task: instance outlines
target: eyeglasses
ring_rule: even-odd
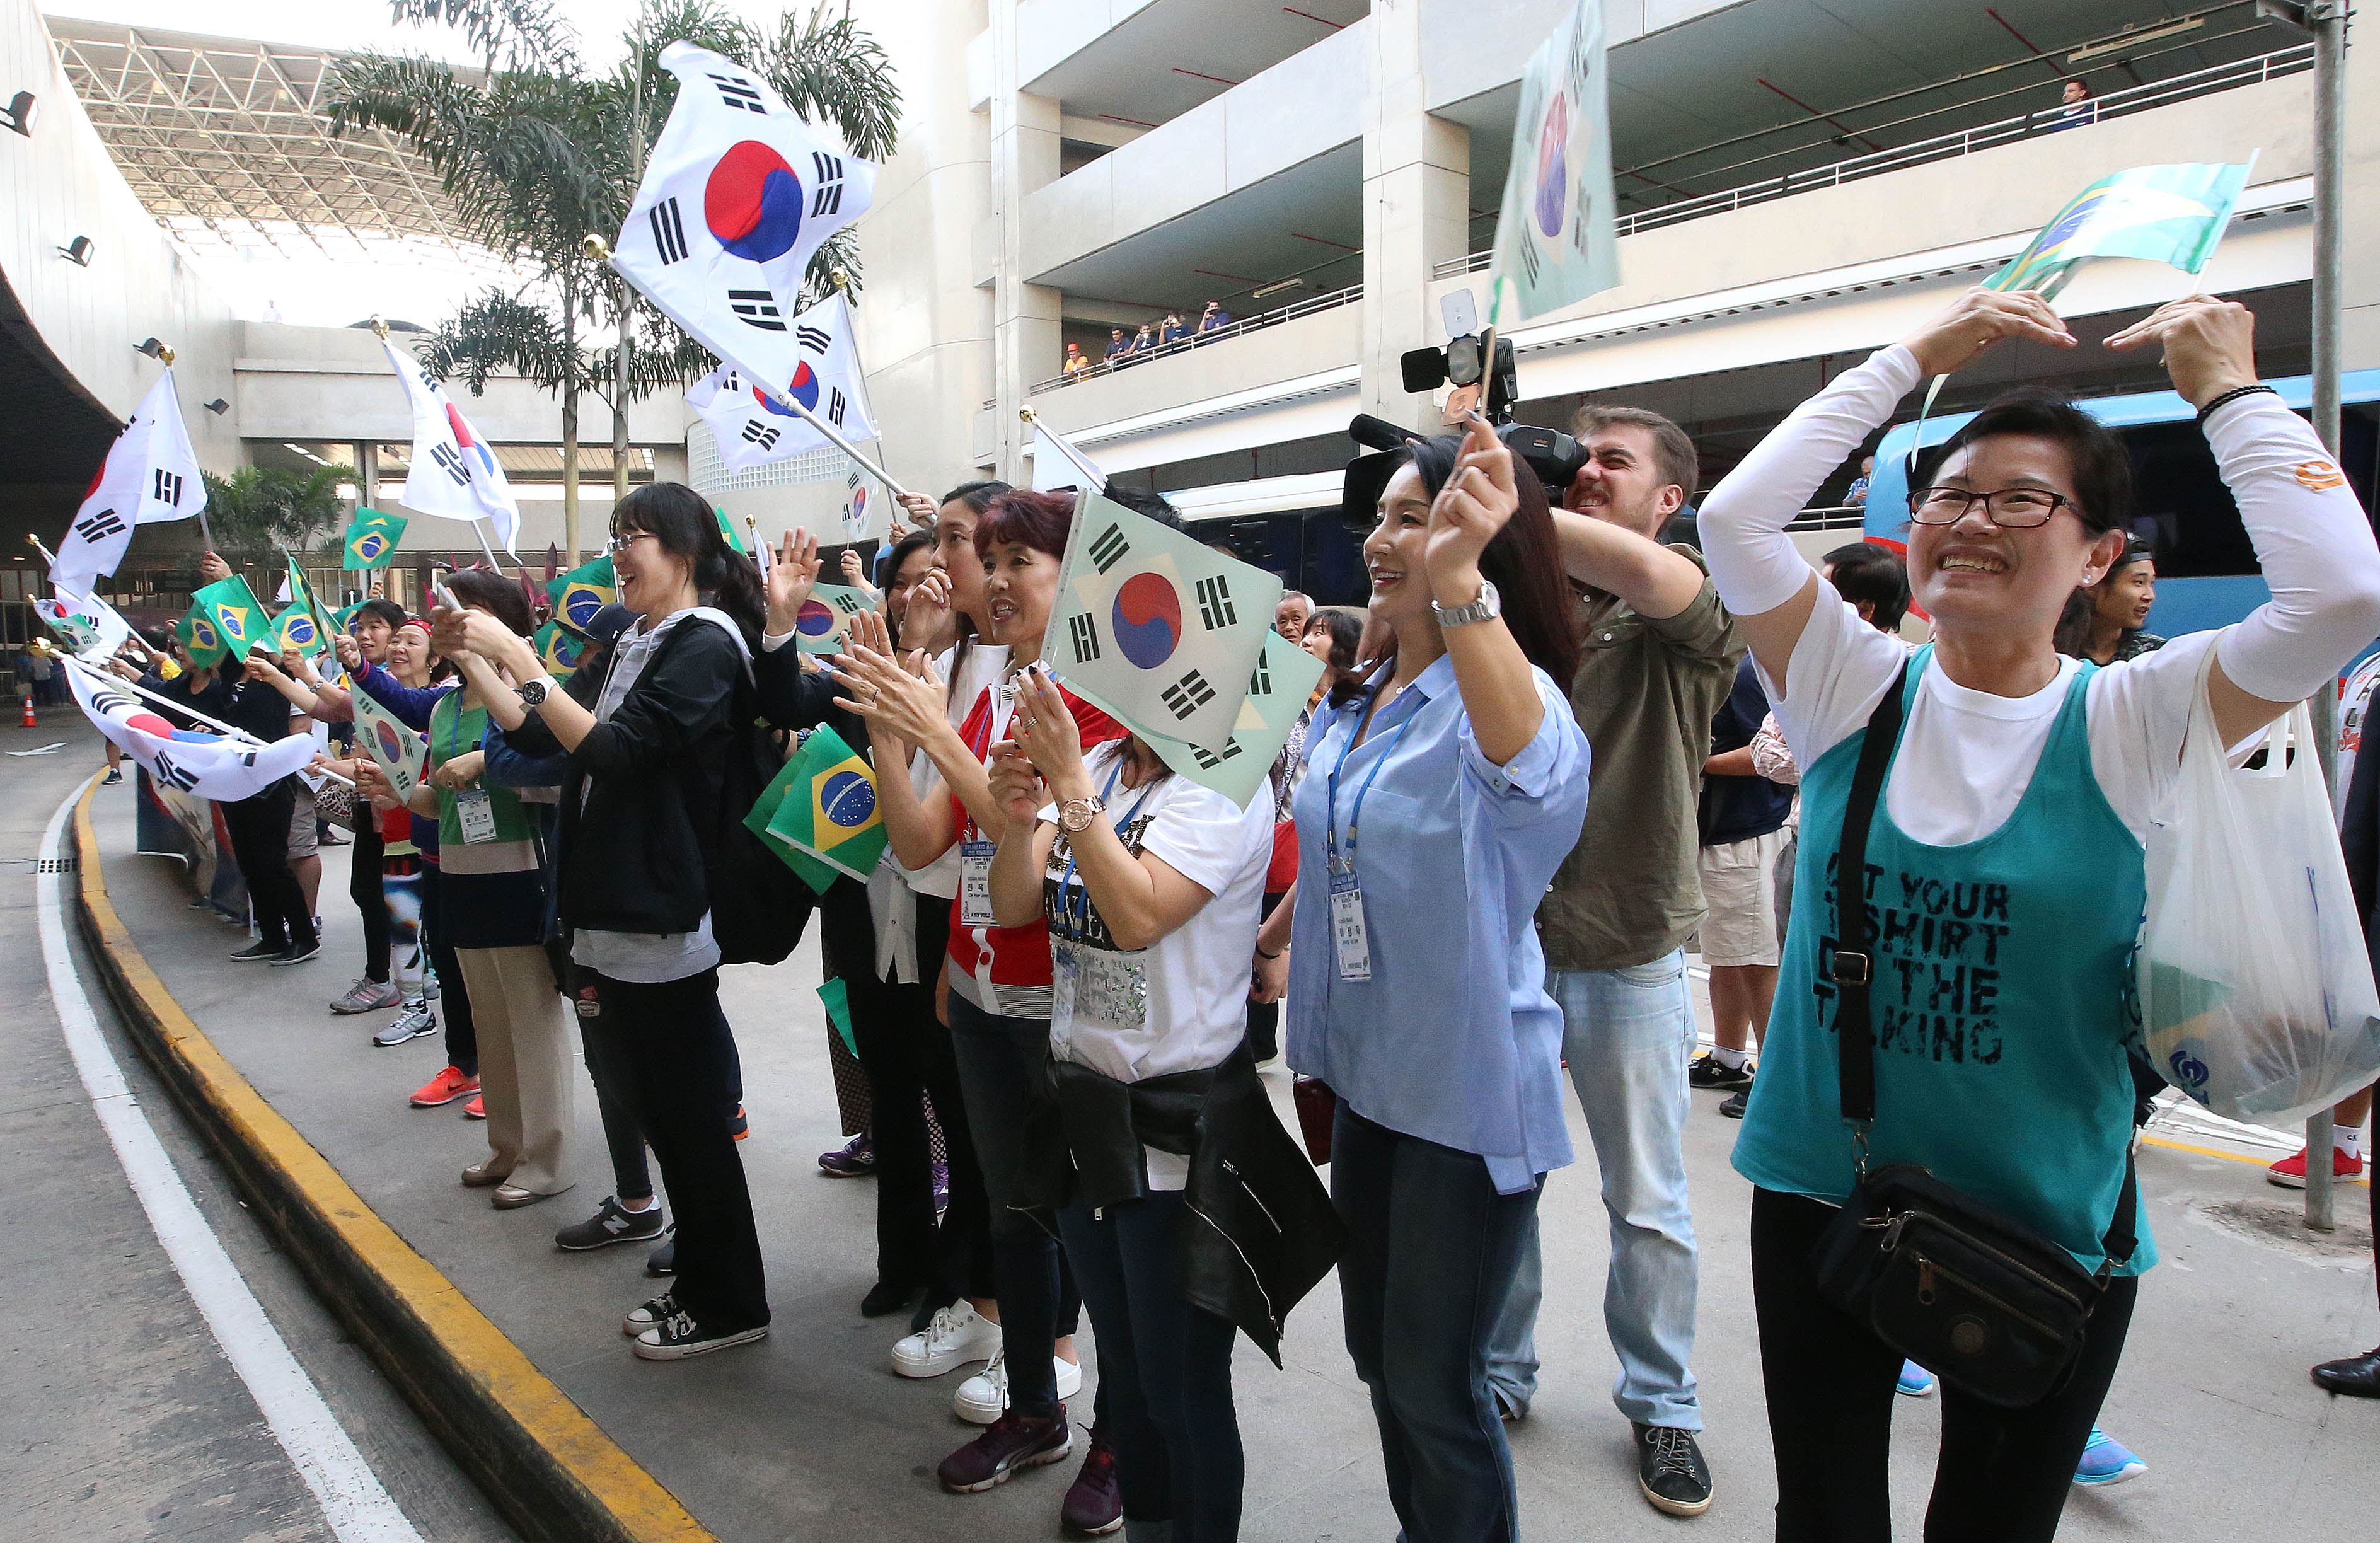
[[[2046,524],[2059,507],[2080,510],[2076,501],[2043,489],[2013,488],[1983,492],[1939,485],[1917,489],[1909,497],[1912,523],[1945,527],[1958,523],[1977,504],[1984,505],[1988,519],[1996,526],[2009,529],[2035,528]]]
[[[610,538],[603,546],[607,554],[616,555],[625,551],[637,541],[645,539],[656,539],[651,532],[639,531]]]

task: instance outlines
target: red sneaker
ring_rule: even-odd
[[[428,1083],[412,1094],[410,1102],[413,1107],[427,1108],[442,1106],[466,1095],[479,1093],[480,1087],[479,1077],[462,1073],[451,1064],[443,1069]]]
[[[483,1121],[487,1118],[482,1097],[476,1094],[466,1106],[463,1112],[465,1118]]]
[[[2275,1162],[2268,1167],[2266,1177],[2268,1182],[2277,1186],[2298,1189],[2305,1188],[2307,1174],[2307,1151],[2301,1148],[2297,1153]],[[2357,1181],[2364,1177],[2364,1161],[2360,1155],[2351,1156],[2334,1147],[2332,1150],[2334,1181]]]

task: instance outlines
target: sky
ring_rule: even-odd
[[[192,256],[210,286],[241,319],[264,321],[270,309],[290,324],[345,325],[376,310],[434,327],[464,299],[503,276],[500,270],[461,264],[443,251],[369,254],[334,237],[325,237],[326,254],[302,237],[283,236],[279,251],[261,238],[227,250],[220,241],[193,246]],[[459,33],[445,28],[398,27],[391,22],[386,0],[226,0],[194,16],[188,0],[41,0],[44,14],[298,45],[422,54],[466,64],[478,62]],[[606,64],[625,51],[620,43],[638,10],[635,0],[561,0],[565,13],[578,30],[585,55]],[[728,0],[729,7],[758,22],[771,22],[780,11],[808,0]]]

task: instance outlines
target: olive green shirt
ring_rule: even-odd
[[[1745,647],[1707,577],[1699,593],[1681,614],[1658,620],[1643,617],[1614,597],[1596,593],[1582,603],[1585,630],[1581,666],[1571,688],[1572,706],[1592,748],[1590,795],[1581,839],[1559,869],[1537,915],[1547,966],[1557,971],[1613,969],[1646,964],[1683,945],[1706,915],[1698,877],[1697,803],[1715,717],[1731,689]],[[1700,553],[1686,546],[1670,547],[1705,568]]]

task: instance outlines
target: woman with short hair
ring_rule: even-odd
[[[1803,841],[1782,978],[1733,1165],[1753,1183],[1752,1265],[1783,1539],[1860,1543],[1889,1537],[1887,1448],[1902,1354],[1821,1293],[1813,1252],[1869,1167],[1912,1162],[2105,1279],[2063,1388],[2028,1407],[2002,1408],[1945,1380],[1941,1447],[1925,1536],[2012,1543],[2050,1538],[2119,1357],[2142,1273],[2156,1257],[2131,1179],[2133,949],[2147,892],[2143,848],[2153,814],[2173,790],[2202,676],[2216,730],[2236,744],[2317,689],[2380,628],[2380,551],[2354,497],[2310,430],[2255,375],[2250,312],[2201,296],[2166,305],[2107,340],[2117,350],[2160,347],[2176,390],[2194,406],[2274,593],[2241,623],[2106,667],[2058,654],[2053,634],[2070,591],[2100,581],[2127,550],[2131,468],[2121,442],[2070,402],[2036,389],[2007,393],[1920,460],[1910,482],[1909,577],[1936,638],[1921,649],[1867,625],[1795,551],[1785,529],[1810,496],[1924,379],[1961,369],[2004,338],[2067,349],[2077,341],[2040,296],[1976,290],[1803,404],[1709,494],[1700,522],[1712,577],[1751,646],[1802,772]],[[1831,872],[1867,737],[1896,733],[1864,843],[1866,913],[1845,924]],[[1874,1121],[1846,1121],[1835,1016],[1849,987],[1866,983]]]

